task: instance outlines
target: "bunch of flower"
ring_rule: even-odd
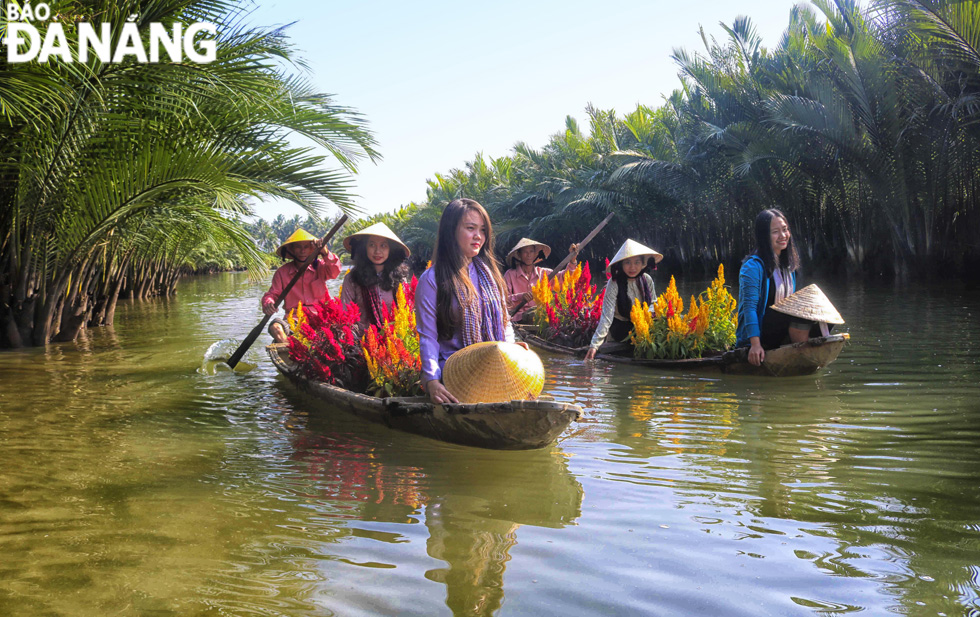
[[[371,379],[367,392],[381,397],[422,395],[419,381],[421,365],[418,336],[414,308],[417,279],[413,276],[411,282],[398,286],[394,307],[385,307],[384,321],[380,328],[372,324],[366,331],[361,341],[362,350]]]
[[[737,299],[725,288],[724,266],[720,263],[716,278],[707,289],[700,296],[702,308],[702,312],[706,313],[706,328],[704,334],[704,350],[721,351],[729,349],[734,345],[736,338],[737,316]]]
[[[567,346],[576,347],[587,344],[597,326],[601,313],[604,290],[596,294],[596,286],[591,284],[591,275],[588,264],[580,263],[574,270],[555,277],[552,281],[545,277],[541,277],[531,290],[537,305],[534,314],[535,322],[542,337]]]
[[[353,303],[344,306],[338,298],[332,298],[328,291],[321,300],[310,306],[300,305],[286,317],[293,333],[288,340],[289,356],[299,365],[300,369],[308,378],[339,386],[356,391],[362,391],[368,380],[367,368],[358,339],[359,308]]]
[[[688,312],[684,315],[684,303],[677,291],[675,280],[672,276],[667,291],[659,296],[652,307],[638,300],[634,302],[630,315],[634,328],[631,337],[636,357],[655,359],[677,359],[701,357],[706,351],[715,352],[730,348],[734,343],[736,318],[736,302],[724,286],[723,267],[719,266],[718,276],[700,297],[700,301],[692,296],[689,303]]]

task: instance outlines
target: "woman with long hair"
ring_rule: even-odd
[[[373,325],[379,326],[383,323],[384,305],[391,305],[395,302],[397,286],[410,278],[410,270],[405,261],[411,253],[408,247],[383,223],[377,223],[345,237],[343,244],[353,257],[353,266],[344,279],[341,295],[342,304],[356,303],[360,309],[360,322],[363,329]]]
[[[598,349],[605,341],[608,335],[618,342],[628,341],[632,327],[630,315],[634,300],[638,299],[642,302],[652,305],[656,297],[654,282],[650,274],[651,267],[663,259],[663,255],[652,249],[628,238],[609,264],[608,271],[611,276],[606,286],[600,319],[585,357],[586,361],[593,359]]]
[[[771,208],[759,213],[755,219],[754,230],[756,249],[743,260],[739,276],[738,321],[736,336],[736,347],[750,346],[748,361],[757,367],[765,360],[765,349],[775,348],[787,341],[796,343],[807,340],[813,322],[766,309],[796,291],[796,273],[799,267],[799,255],[791,234],[787,217],[779,209]]]
[[[462,198],[451,201],[446,207],[441,218],[431,265],[420,277],[416,291],[416,318],[420,341],[421,383],[433,403],[455,403],[459,401],[441,383],[442,371],[446,360],[452,353],[475,343],[487,341],[514,342],[513,330],[506,310],[505,285],[494,256],[494,239],[491,222],[485,209],[475,200]]]

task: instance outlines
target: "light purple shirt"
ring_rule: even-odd
[[[421,379],[423,383],[433,379],[440,379],[444,365],[449,356],[463,347],[461,328],[456,331],[451,339],[438,339],[436,310],[437,306],[437,288],[434,268],[429,268],[419,277],[415,298],[416,320],[420,343],[421,369]],[[508,319],[504,332],[506,342],[515,342],[513,329]],[[468,270],[471,281],[477,281],[476,266],[471,263]],[[454,309],[458,310],[458,302],[454,297],[451,302]],[[482,303],[479,286],[475,285],[478,297]],[[505,305],[502,304],[502,310],[506,310]]]

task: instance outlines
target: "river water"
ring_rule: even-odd
[[[903,289],[858,284],[823,287],[845,317],[852,339],[837,362],[813,377],[780,379],[669,373],[544,355],[548,393],[586,409],[555,446],[532,452],[497,452],[449,445],[371,425],[333,410],[295,390],[276,371],[262,350],[265,334],[246,358],[252,370],[230,373],[203,362],[213,343],[241,339],[260,318],[256,303],[264,285],[233,274],[186,279],[174,299],[121,303],[115,328],[89,332],[78,342],[0,355],[0,615],[728,615],[980,615],[980,292],[957,284]]]

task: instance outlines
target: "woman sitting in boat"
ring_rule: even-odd
[[[520,322],[525,315],[530,316],[536,304],[533,298],[532,288],[542,277],[550,275],[554,270],[535,265],[550,256],[551,248],[546,244],[526,238],[522,238],[506,256],[505,261],[510,267],[504,274],[504,279],[507,289],[507,299],[508,309],[514,322]],[[563,272],[575,268],[577,264],[576,256],[577,252],[577,245],[573,244],[568,251],[573,255]],[[512,312],[523,303],[525,303],[517,313]]]
[[[321,248],[317,238],[300,228],[295,231],[275,252],[283,259],[293,259],[275,271],[270,289],[261,299],[262,311],[269,316],[276,313],[276,300],[298,271],[299,267],[315,252],[320,251],[321,255],[306,270],[301,278],[288,293],[283,303],[284,310],[287,315],[301,303],[311,304],[320,300],[327,291],[326,285],[328,281],[338,277],[341,270],[340,258],[325,247]],[[285,343],[290,333],[289,323],[280,318],[272,319],[268,332],[277,343]]]
[[[773,349],[787,342],[799,342],[807,340],[813,322],[777,311],[766,311],[768,307],[794,293],[796,285],[796,272],[799,266],[799,256],[791,234],[787,218],[780,210],[773,208],[762,211],[756,218],[754,226],[756,249],[744,259],[739,275],[738,324],[736,334],[736,347],[749,346],[748,361],[758,367],[765,360],[765,349]]]
[[[652,249],[628,238],[609,264],[607,271],[612,275],[606,285],[601,316],[585,359],[590,361],[609,335],[617,342],[627,342],[633,327],[629,317],[635,299],[652,305],[656,297],[654,282],[649,273],[651,267],[663,259],[663,255]]]
[[[422,386],[433,403],[454,403],[458,402],[441,381],[443,367],[450,354],[467,346],[484,341],[499,341],[514,342],[513,330],[506,310],[505,285],[494,257],[494,241],[491,223],[486,211],[477,201],[463,198],[454,200],[447,205],[441,218],[431,265],[420,277],[416,291],[416,316],[420,345]]]
[[[410,278],[410,270],[405,261],[411,253],[408,247],[383,223],[379,222],[364,229],[349,235],[343,241],[344,246],[353,257],[353,266],[346,276],[342,287],[341,300],[343,304],[356,303],[360,310],[360,323],[363,329],[373,324],[379,326],[383,323],[384,305],[392,305],[395,301],[397,286]]]

